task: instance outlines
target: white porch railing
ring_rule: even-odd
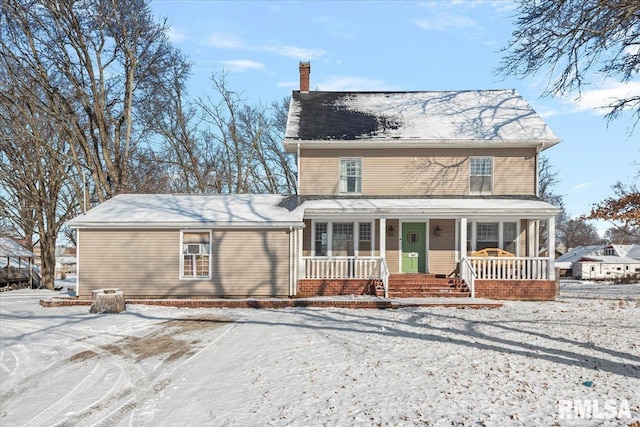
[[[386,261],[386,259],[382,258],[380,258],[380,277],[383,282],[384,290],[384,297],[387,298],[389,297],[389,275],[390,275]]]
[[[470,262],[468,258],[462,258],[460,265],[460,276],[467,284],[470,290],[470,297],[475,299],[475,283],[476,273]]]
[[[366,257],[344,256],[339,256],[335,257],[303,257],[303,268],[301,272],[301,278],[306,279],[381,279],[381,257]]]
[[[469,265],[475,274],[475,280],[551,280],[549,274],[549,258],[543,257],[470,257],[466,259]]]

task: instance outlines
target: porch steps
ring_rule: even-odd
[[[455,297],[470,297],[470,291],[464,280],[457,278],[441,277],[431,274],[397,274],[389,276],[389,298],[421,298],[444,297],[450,298]]]

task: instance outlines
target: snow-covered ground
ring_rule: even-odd
[[[107,426],[400,425],[527,426],[630,425],[640,418],[640,285],[605,285],[574,282],[563,284],[558,302],[507,302],[499,309],[409,308],[394,310],[296,309],[273,310],[181,309],[129,305],[123,314],[91,315],[88,307],[42,308],[37,301],[57,292],[23,290],[0,293],[0,426]]]

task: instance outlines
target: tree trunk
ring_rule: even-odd
[[[101,289],[92,291],[92,305],[89,312],[93,314],[112,313],[119,313],[126,310],[125,298],[123,292],[116,289]]]

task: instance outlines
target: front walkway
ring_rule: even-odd
[[[296,298],[287,299],[283,298],[250,298],[228,299],[219,298],[211,299],[126,299],[126,304],[137,304],[184,308],[238,308],[279,309],[293,307],[326,308],[377,309],[393,309],[409,307],[442,307],[490,309],[501,307],[502,303],[494,300],[475,298],[395,298],[391,299],[372,296],[334,296],[330,297]],[[40,304],[44,307],[62,307],[80,305],[91,306],[91,300],[84,300],[67,297],[55,297],[45,300],[40,300]]]

